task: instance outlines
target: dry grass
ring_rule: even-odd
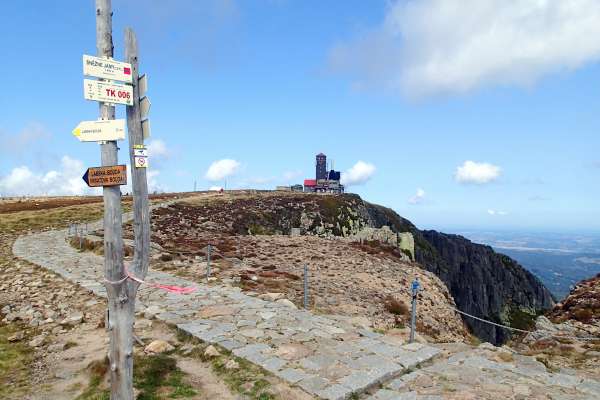
[[[384,302],[384,306],[387,311],[395,315],[402,316],[407,316],[410,314],[408,306],[402,301],[395,298],[389,295]]]

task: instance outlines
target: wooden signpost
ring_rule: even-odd
[[[102,187],[104,200],[104,248],[105,284],[108,301],[106,324],[110,340],[108,355],[110,375],[110,400],[133,400],[133,326],[136,295],[140,282],[129,278],[124,267],[123,255],[122,216],[120,185],[127,184],[126,165],[119,165],[117,141],[124,139],[124,120],[115,120],[115,104],[127,105],[127,123],[129,138],[133,198],[134,232],[135,245],[133,259],[128,273],[143,281],[148,270],[150,247],[150,222],[147,180],[147,151],[143,142],[150,132],[148,117],[151,102],[145,96],[148,84],[145,75],[139,79],[136,35],[128,28],[125,35],[127,63],[113,60],[112,22],[111,0],[95,0],[97,56],[83,55],[83,74],[97,79],[84,79],[84,98],[99,102],[99,121],[82,121],[72,132],[82,142],[97,141],[100,145],[102,166],[88,168],[82,179],[91,187]]]

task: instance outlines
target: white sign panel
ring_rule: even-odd
[[[147,157],[143,156],[134,156],[134,166],[137,168],[147,168],[148,166],[148,162]]]
[[[131,64],[117,61],[109,59],[96,57],[87,55],[83,55],[83,74],[87,76],[122,81],[132,83],[132,69]]]
[[[147,157],[147,149],[145,148],[134,148],[134,157]]]
[[[87,79],[84,79],[84,99],[102,102],[114,103],[118,104],[133,105],[133,90],[131,86],[123,84],[111,83]]]
[[[150,123],[148,119],[142,121],[142,129],[143,139],[147,139],[151,136]]]
[[[139,77],[138,84],[139,97],[142,98],[145,96],[148,88],[148,83],[147,76],[148,75],[144,74],[143,75]]]
[[[140,101],[140,109],[141,119],[143,119],[147,118],[150,110],[151,104],[150,100],[145,95]]]
[[[106,141],[125,140],[125,119],[118,119],[116,120],[83,121],[71,132],[81,141],[87,142],[92,141]]]

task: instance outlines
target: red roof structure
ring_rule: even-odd
[[[317,183],[316,179],[305,179],[304,182],[304,186],[313,187],[317,185]]]

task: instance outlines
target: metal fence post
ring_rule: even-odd
[[[304,265],[304,297],[303,299],[304,309],[308,309],[308,266],[306,265]]]
[[[210,270],[211,252],[211,244],[208,244],[207,247],[207,262],[206,279],[207,283],[208,283],[210,275]]]
[[[414,278],[416,279],[412,283],[412,302],[411,323],[411,327],[409,343],[413,343],[415,338],[416,324],[416,308],[417,294],[420,287],[418,278]]]
[[[79,247],[80,251],[82,249],[83,235],[83,229],[81,226],[79,229]]]

